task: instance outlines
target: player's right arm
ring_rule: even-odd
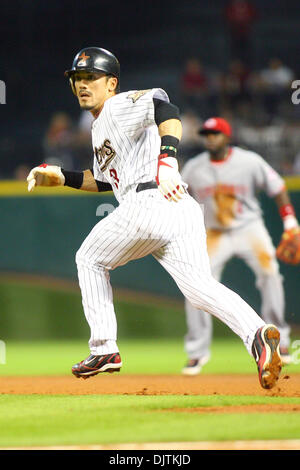
[[[77,189],[94,192],[112,191],[112,186],[108,183],[96,180],[94,177],[93,169],[89,169],[79,172],[65,170],[58,166],[43,164],[32,169],[27,177],[28,187],[28,191],[31,192],[37,186],[68,186]]]
[[[284,230],[288,231],[297,227],[299,227],[294,208],[288,193],[284,187],[278,194],[274,196],[275,201],[277,205],[283,224]]]
[[[269,164],[260,159],[261,176],[258,180],[269,196],[275,199],[283,224],[283,232],[280,243],[277,247],[276,254],[280,260],[286,263],[295,265],[300,263],[300,229],[298,221],[296,217],[295,211],[286,188],[284,180],[281,177]]]

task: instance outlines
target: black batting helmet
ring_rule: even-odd
[[[112,75],[118,79],[118,85],[120,78],[120,65],[118,60],[112,53],[105,49],[96,47],[88,47],[79,51],[73,60],[72,69],[65,71],[65,75],[69,78],[72,90],[76,96],[74,81],[73,77],[74,73],[81,71],[92,72],[102,72],[108,75]]]

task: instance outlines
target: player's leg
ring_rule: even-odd
[[[188,238],[184,241],[180,240],[170,242],[167,248],[161,249],[155,253],[155,257],[173,278],[183,294],[196,309],[201,309],[215,316],[223,322],[235,333],[240,336],[250,354],[254,336],[257,330],[265,323],[247,303],[237,294],[214,279],[211,274],[209,267],[204,265],[202,261],[201,256],[197,256],[197,250],[204,251],[195,246],[195,239]],[[172,251],[180,251],[186,260],[190,260],[190,265],[188,271],[186,268],[186,263],[182,263],[179,259],[172,260]]]
[[[280,333],[274,325],[265,323],[247,303],[238,295],[211,277],[209,267],[202,267],[203,256],[197,256],[197,251],[190,247],[196,241],[188,237],[184,240],[171,241],[167,248],[156,251],[155,257],[173,278],[185,297],[190,301],[195,308],[201,309],[217,317],[241,338],[247,350],[254,358],[257,364],[260,383],[263,388],[272,388],[278,379],[281,371],[281,361],[279,350]],[[173,252],[180,252],[185,260],[181,262],[177,257],[174,263]],[[185,269],[189,263],[189,269]]]
[[[118,353],[117,338],[117,325],[113,302],[113,296],[110,281],[109,270],[125,264],[130,260],[145,256],[161,246],[162,240],[148,238],[147,227],[156,218],[145,209],[143,216],[141,212],[144,208],[135,204],[124,204],[116,209],[96,225],[84,241],[76,255],[79,283],[81,289],[83,309],[91,331],[89,343],[91,356],[97,357],[85,360],[79,367],[82,374],[76,374],[78,367],[72,372],[79,376],[83,376],[83,369],[86,369],[87,376],[93,375],[94,369],[99,367],[99,356],[108,356]],[[112,360],[116,360],[116,365],[110,368],[119,368],[119,358],[112,356]],[[103,371],[109,370],[110,364],[105,363]]]
[[[175,239],[171,239],[169,243],[154,253],[155,257],[173,278],[181,291],[194,307],[202,309],[218,318],[240,337],[250,354],[256,353],[255,358],[259,372],[260,384],[265,388],[270,388],[274,386],[280,374],[281,364],[278,348],[279,344],[279,331],[272,325],[267,325],[251,307],[237,294],[217,281],[212,277],[206,248],[203,215],[199,205],[193,199],[186,199],[180,206],[178,213],[178,219],[185,231],[185,237],[182,233]],[[189,213],[188,221],[186,214]]]
[[[186,298],[185,300],[185,309],[187,332],[184,337],[184,346],[188,359],[186,364],[182,371],[183,375],[195,375],[199,373],[204,365],[209,361],[211,355],[210,350],[212,335],[212,320],[211,315],[194,307]]]
[[[239,254],[254,272],[256,279],[256,284],[261,296],[261,315],[266,323],[272,323],[276,325],[280,331],[281,343],[281,347],[283,352],[282,357],[284,362],[289,362],[290,358],[287,352],[290,342],[290,328],[285,319],[285,302],[283,280],[279,270],[279,265],[276,256],[276,252],[269,234],[263,222],[259,220],[250,225],[240,234],[235,234],[236,240],[234,245],[239,246]],[[240,241],[236,238],[240,236]]]
[[[211,271],[206,245],[206,235],[203,220],[203,215],[199,205],[194,200],[196,207],[189,201],[180,205],[185,233],[170,242],[153,254],[160,263],[174,279],[179,288],[190,303],[197,309],[202,309],[218,318],[241,337],[249,352],[251,352],[252,341],[258,328],[264,325],[264,322],[255,312],[240,296],[213,278]],[[188,213],[189,220],[185,220],[184,211]],[[180,220],[180,213],[178,209],[178,219]]]
[[[196,308],[185,298],[185,309],[187,328],[187,332],[184,338],[184,347],[188,357],[188,361],[185,367],[183,368],[182,373],[186,375],[194,375],[199,373],[203,365],[208,362],[211,354],[210,349],[212,337],[212,319],[211,315],[204,311]],[[232,245],[226,233],[214,230],[207,230],[207,248],[211,266],[212,275],[216,280],[220,280],[223,268],[225,264],[232,255]]]

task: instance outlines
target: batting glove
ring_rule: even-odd
[[[28,186],[28,191],[32,192],[35,186],[62,186],[65,182],[65,178],[62,172],[60,167],[52,165],[43,164],[39,166],[32,169],[29,174],[27,178]]]
[[[158,158],[158,167],[156,179],[157,185],[158,183],[158,188],[162,194],[167,200],[177,202],[181,199],[185,191],[182,185],[182,182],[180,174],[178,170],[178,164],[177,159],[173,157],[169,157],[168,154],[161,154]]]

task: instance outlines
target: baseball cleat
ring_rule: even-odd
[[[78,378],[82,377],[84,379],[88,378],[102,372],[119,372],[122,365],[121,358],[119,353],[112,353],[114,354],[98,355],[90,355],[84,360],[76,364],[72,368],[72,373]]]
[[[252,353],[258,366],[259,379],[261,386],[266,389],[270,389],[274,387],[279,377],[282,365],[279,348],[280,334],[276,326],[268,324],[262,327],[256,332],[252,346]]]
[[[189,359],[189,360],[186,365],[182,370],[182,374],[185,375],[190,375],[190,376],[199,374],[203,366],[208,362],[210,358],[210,354],[209,354],[197,359]]]
[[[288,348],[282,347],[280,347],[280,352],[281,360],[283,365],[287,365],[293,363],[293,359],[291,355],[289,353]]]

